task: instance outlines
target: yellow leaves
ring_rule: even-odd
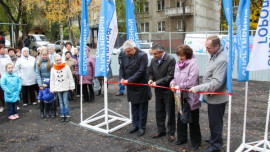
[[[23,5],[25,6],[27,11],[30,11],[34,9],[38,9],[41,11],[43,11],[50,23],[55,22],[59,22],[59,23],[67,20],[69,18],[67,17],[72,17],[79,14],[81,10],[81,0],[21,0],[23,1]]]

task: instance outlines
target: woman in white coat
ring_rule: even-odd
[[[28,102],[28,98],[30,95],[30,100],[31,104],[35,105],[36,104],[35,91],[36,80],[35,71],[35,58],[31,56],[30,57],[29,50],[27,47],[23,47],[21,51],[21,58],[18,59],[15,65],[15,73],[20,77],[22,86],[23,104],[23,106],[27,106]]]

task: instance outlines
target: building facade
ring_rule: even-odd
[[[184,17],[182,3],[183,0],[147,0],[143,8],[137,9],[136,18],[138,27],[140,32],[183,32],[183,23]],[[186,0],[185,12],[186,28],[186,32],[205,31],[220,31],[220,15],[221,5],[219,0]]]

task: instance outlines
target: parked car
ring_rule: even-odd
[[[152,46],[152,42],[148,43],[140,43],[141,50],[144,51],[148,56],[149,54],[149,50],[150,50]],[[122,46],[118,48],[114,48],[112,53],[113,55],[117,55],[120,54],[122,47]]]
[[[5,40],[5,47],[7,48],[11,47],[11,42],[9,40]]]
[[[28,35],[31,41],[30,48],[34,50],[35,50],[39,47],[43,46],[47,46],[49,43],[49,42],[45,35],[37,34],[30,34]]]

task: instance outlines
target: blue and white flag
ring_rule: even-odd
[[[102,76],[107,77],[107,73],[108,73],[111,55],[113,50],[118,33],[117,17],[116,15],[115,0],[102,0],[102,1],[99,24],[98,39],[96,54],[96,58],[95,75],[97,77]]]
[[[252,51],[250,53],[250,57],[248,66],[247,70],[250,71],[265,70],[270,69],[270,23],[270,1],[268,0],[264,0],[257,28],[256,33],[254,40]]]
[[[125,0],[126,17],[126,26],[127,40],[133,40],[135,43],[137,48],[140,48],[140,44],[137,30],[136,22],[134,14],[134,5],[133,0]]]
[[[88,74],[87,65],[87,39],[89,32],[89,25],[88,10],[87,6],[91,3],[92,0],[82,0],[81,15],[81,29],[80,44],[80,48],[79,65],[79,73],[81,76],[86,75]]]
[[[236,24],[237,33],[236,35],[237,39],[237,43],[238,61],[238,80],[239,82],[244,81],[248,81],[249,79],[249,73],[246,69],[249,61],[249,39],[250,19],[250,0],[240,0],[240,4],[239,4],[237,13]]]
[[[233,66],[234,58],[232,48],[233,43],[232,39],[233,33],[233,15],[232,4],[232,0],[223,0],[223,9],[226,17],[227,23],[229,26],[228,32],[229,34],[229,49],[228,54],[227,71],[227,88],[229,91],[229,93],[232,93],[232,76]]]

